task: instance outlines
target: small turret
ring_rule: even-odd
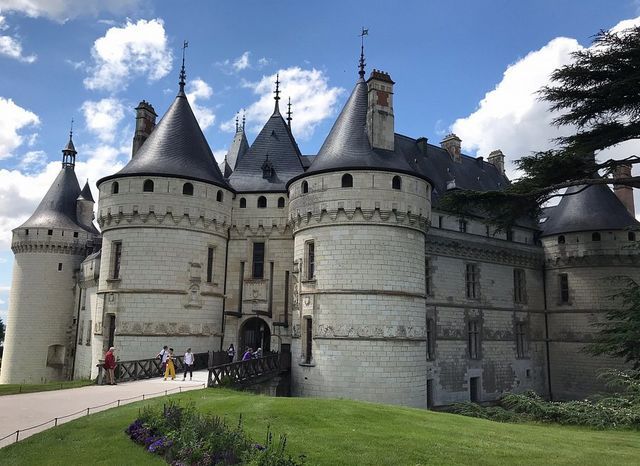
[[[75,160],[77,153],[72,140],[73,132],[72,126],[69,135],[69,140],[65,147],[62,150],[63,157],[62,164],[62,168],[69,168],[74,169],[75,165]],[[72,124],[73,126],[73,119]]]
[[[79,223],[86,229],[93,230],[94,208],[95,202],[93,198],[89,184],[87,180],[76,202],[76,216]]]
[[[155,127],[157,115],[152,105],[144,100],[142,100],[136,108],[136,127],[132,147],[132,158],[135,156],[139,149],[149,136]]]

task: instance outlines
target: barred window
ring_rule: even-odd
[[[528,353],[528,349],[527,332],[526,323],[522,322],[518,322],[515,327],[516,345],[516,353],[518,358],[525,358]]]
[[[466,294],[467,298],[478,299],[480,296],[479,269],[477,264],[466,264]]]
[[[113,258],[112,279],[120,279],[121,254],[122,256],[122,243],[118,241],[119,242],[113,242]]]
[[[313,241],[308,241],[306,247],[307,251],[307,279],[312,281],[315,277],[315,245]]]
[[[214,247],[208,247],[207,256],[206,282],[208,283],[212,283],[213,281],[213,273],[214,251]]]
[[[562,303],[569,303],[569,292],[568,275],[565,273],[559,275],[560,297],[561,304]]]
[[[253,278],[260,279],[264,278],[264,267],[265,247],[265,243],[261,242],[253,243],[253,263],[252,261],[253,269]]]
[[[526,286],[525,271],[522,269],[513,269],[514,289],[514,303],[526,303]]]
[[[480,351],[480,341],[479,322],[476,320],[472,320],[467,323],[468,329],[468,354],[471,359],[479,359]]]

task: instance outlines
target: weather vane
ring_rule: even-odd
[[[359,74],[361,78],[364,78],[365,74],[365,65],[366,65],[364,57],[364,36],[368,35],[368,29],[362,27],[360,35],[361,39],[361,53],[359,67]]]

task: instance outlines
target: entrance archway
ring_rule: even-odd
[[[250,346],[254,352],[258,348],[262,348],[264,354],[270,351],[270,341],[271,333],[268,325],[262,318],[254,317],[246,320],[242,325],[240,331],[239,346],[238,351],[241,355]]]

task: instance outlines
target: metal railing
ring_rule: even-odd
[[[225,386],[237,386],[248,385],[261,379],[278,374],[289,369],[289,353],[271,353],[259,358],[246,360],[210,367],[208,377],[208,387]]]

